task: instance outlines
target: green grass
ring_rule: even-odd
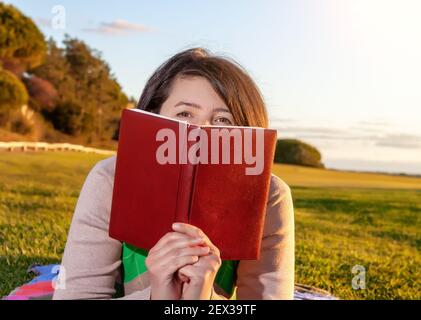
[[[296,210],[296,271],[297,281],[329,290],[339,297],[347,299],[421,299],[421,289],[419,278],[421,261],[419,252],[421,243],[420,234],[421,190],[407,190],[339,189],[320,189],[297,187],[292,189]],[[354,265],[364,266],[366,270],[366,290],[354,290],[351,285],[354,275],[351,271]]]
[[[420,246],[421,179],[368,174],[359,174],[277,165],[273,170],[292,187],[296,219],[296,282],[315,286],[328,290],[343,299],[421,299],[421,287],[418,279],[421,265]],[[61,259],[72,214],[81,186],[90,168],[104,156],[75,153],[0,153],[0,297],[30,279],[25,270],[33,263],[58,263]],[[351,283],[354,274],[350,271],[355,264],[366,267],[366,290],[353,290]]]
[[[421,190],[421,178],[402,176],[369,173],[351,172],[332,170],[328,170],[299,166],[274,164],[273,172],[284,179],[290,186],[302,186],[319,188],[324,187],[339,188],[337,187],[348,188],[363,188],[386,189],[404,189]]]
[[[102,156],[78,153],[0,153],[0,296],[9,293],[12,289],[30,279],[26,272],[27,268],[33,263],[40,263],[44,264],[60,262],[73,210],[81,187],[88,171]]]

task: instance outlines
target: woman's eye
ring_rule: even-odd
[[[182,117],[185,118],[193,116],[191,114],[191,113],[184,111],[183,112],[179,112],[177,115],[178,117]]]
[[[230,121],[228,118],[222,117],[220,118],[215,119],[215,122],[224,123],[222,124],[228,125],[232,125],[231,119]]]

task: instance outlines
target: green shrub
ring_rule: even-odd
[[[28,95],[25,87],[23,84],[15,75],[8,71],[0,69],[0,126],[4,126],[9,120],[11,112],[18,109],[23,105],[27,103],[28,99]]]
[[[308,144],[298,140],[294,139],[279,139],[276,145],[276,149],[274,158],[274,162],[277,163],[293,164],[298,165],[313,167],[325,167],[321,161],[321,153],[314,147]]]
[[[13,132],[24,135],[28,134],[32,132],[32,127],[28,120],[26,119],[21,115],[17,116],[15,116],[11,121],[10,126],[11,128],[9,129]]]
[[[82,107],[78,103],[71,101],[65,101],[58,104],[53,111],[50,112],[45,110],[43,113],[44,117],[52,123],[55,129],[67,134],[75,135],[79,133],[83,124],[81,120],[82,116]]]

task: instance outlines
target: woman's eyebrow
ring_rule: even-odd
[[[179,107],[177,106],[185,105],[193,107],[198,109],[202,109],[202,108],[199,104],[191,102],[182,101],[178,101],[180,102],[176,103],[174,107]],[[217,108],[212,111],[216,112],[224,112],[231,113],[231,112],[228,108],[220,107],[222,108]]]
[[[193,107],[200,109],[203,108],[200,105],[195,103],[183,101],[178,101],[180,102],[176,103],[174,107],[180,106],[181,105],[185,105]]]
[[[231,111],[229,109],[225,108],[217,108],[212,111],[219,112],[224,112],[231,113]]]

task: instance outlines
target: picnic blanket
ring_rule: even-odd
[[[2,298],[2,300],[51,300],[54,292],[53,282],[59,274],[60,266],[59,264],[40,265],[37,264],[29,266],[27,272],[36,276],[30,281],[15,289],[8,295]],[[339,299],[328,292],[324,290],[310,286],[300,284],[296,284],[294,292],[294,300],[336,300]]]

